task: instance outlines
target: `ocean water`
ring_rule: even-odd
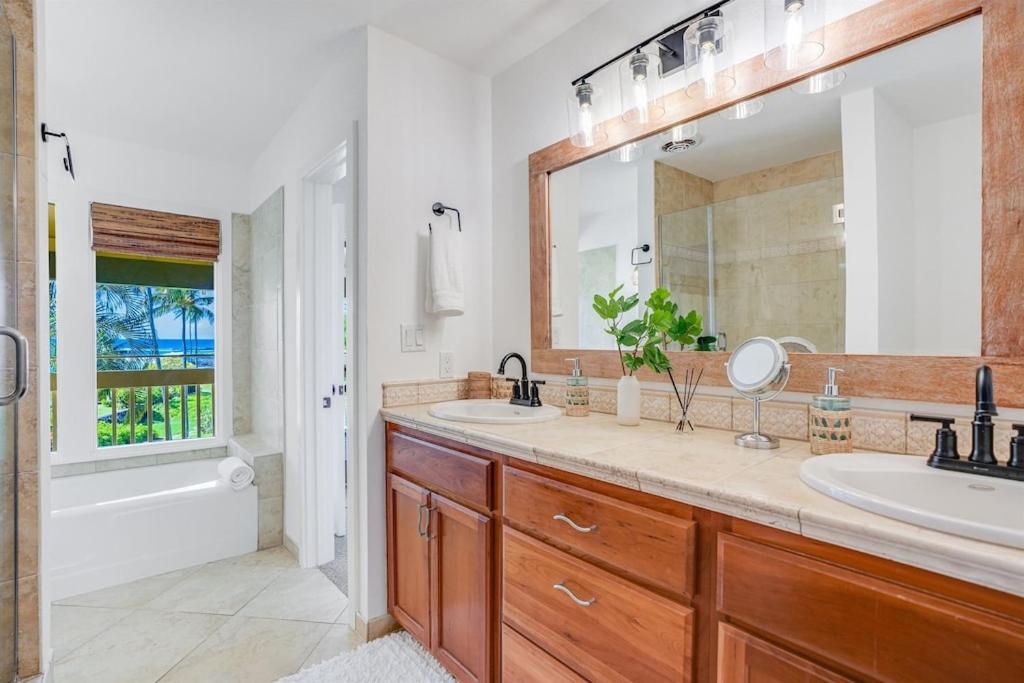
[[[200,339],[195,341],[191,340],[187,342],[186,349],[189,354],[198,352],[200,354],[209,354],[213,352],[215,348],[215,339]],[[182,351],[182,343],[180,339],[158,339],[158,347],[160,355],[181,355]],[[126,349],[129,346],[125,343],[119,343],[115,346],[120,350]]]

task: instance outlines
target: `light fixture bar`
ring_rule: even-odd
[[[663,29],[652,36],[638,43],[582,75],[572,81],[570,85],[577,86],[604,69],[665,36],[684,28],[729,4],[733,0],[720,0],[706,7],[702,10]]]

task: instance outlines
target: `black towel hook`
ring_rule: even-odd
[[[462,233],[461,220],[461,214],[457,208],[446,206],[440,202],[435,202],[432,206],[432,211],[435,216],[442,216],[447,211],[452,211],[456,214],[457,218],[458,231]]]

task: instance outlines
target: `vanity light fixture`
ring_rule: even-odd
[[[594,103],[596,93],[592,84],[584,81],[574,85],[573,92],[567,103],[567,109],[571,142],[573,146],[583,148],[591,147],[607,138],[601,123],[595,120]]]
[[[731,49],[728,25],[720,10],[700,19],[688,27],[684,35],[684,40],[694,48],[695,63],[687,66],[693,77],[686,89],[686,94],[693,98],[710,100],[732,89],[736,83],[734,67],[731,56]]]
[[[620,63],[619,67],[620,97],[623,121],[645,124],[662,117],[666,113],[661,94],[660,61],[657,55],[645,52],[638,48],[636,52]]]
[[[592,77],[614,64],[619,64],[621,115],[624,121],[646,123],[664,115],[665,107],[661,92],[663,78],[696,62],[696,45],[688,42],[685,37],[693,26],[711,17],[716,17],[712,23],[721,29],[723,35],[714,37],[714,50],[706,46],[704,61],[699,63],[707,76],[715,73],[718,77],[706,88],[717,93],[730,89],[735,83],[730,55],[722,50],[728,45],[722,42],[726,27],[720,9],[734,0],[718,0],[707,7],[663,29],[573,80],[573,91],[567,105],[571,145],[578,147],[591,147],[607,139],[594,109],[597,93],[590,81]],[[728,82],[721,80],[723,66],[728,72]]]
[[[640,160],[644,155],[644,150],[640,143],[636,142],[632,142],[621,146],[609,152],[607,155],[610,159],[618,163],[630,163]]]
[[[750,118],[756,115],[762,111],[764,107],[764,101],[762,97],[756,97],[738,103],[720,112],[721,117],[728,120],[740,120]]]
[[[822,56],[825,48],[824,26],[825,22],[825,0],[764,0],[764,25],[765,65],[770,69],[781,71],[790,71],[804,68]]]
[[[799,94],[808,95],[812,95],[824,93],[837,87],[845,81],[846,75],[845,71],[838,69],[828,71],[812,75],[806,79],[791,86],[791,90]]]

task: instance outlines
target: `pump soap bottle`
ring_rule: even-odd
[[[571,365],[571,374],[566,381],[565,406],[565,415],[575,417],[587,417],[590,413],[590,408],[588,378],[582,376],[580,361],[579,357],[566,359]]]
[[[810,411],[810,446],[812,453],[818,455],[834,453],[849,453],[853,451],[852,432],[852,416],[849,397],[839,396],[839,388],[836,382],[836,373],[843,370],[829,367],[823,395],[813,396]]]

